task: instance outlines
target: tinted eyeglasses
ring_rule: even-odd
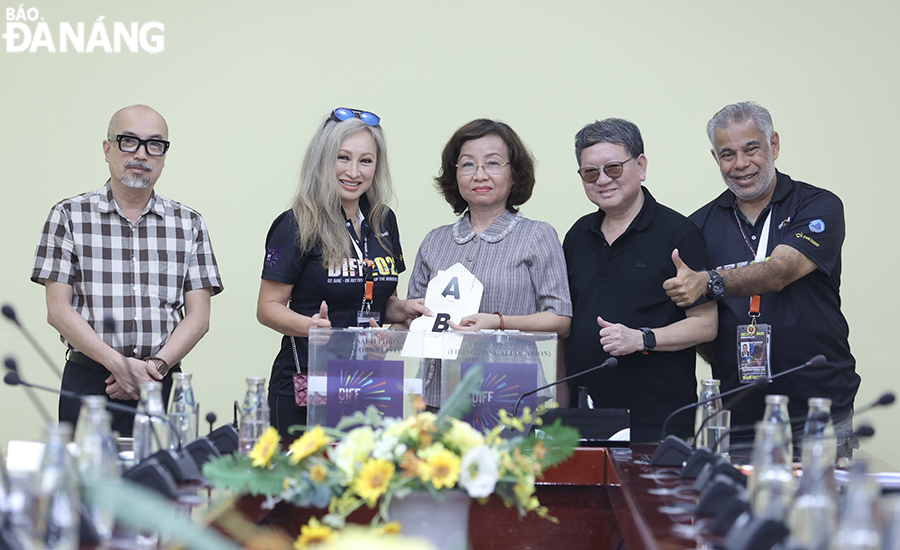
[[[144,140],[132,135],[120,135],[109,137],[110,141],[114,140],[118,143],[118,147],[121,152],[128,153],[135,153],[143,145],[148,155],[158,157],[164,156],[170,145],[169,141],[158,139],[150,139]]]
[[[337,108],[332,111],[330,119],[334,121],[339,122],[354,118],[355,117],[360,119],[369,126],[376,127],[380,125],[380,117],[371,112],[348,108]]]
[[[609,162],[601,168],[599,168],[592,166],[586,166],[579,169],[578,172],[585,183],[594,183],[599,179],[601,170],[611,179],[616,179],[622,175],[624,171],[624,164],[633,159],[633,157],[622,161]]]

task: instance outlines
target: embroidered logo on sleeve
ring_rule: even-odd
[[[278,247],[271,246],[266,248],[266,256],[264,264],[267,269],[272,269],[276,268],[281,258],[282,248]]]
[[[821,219],[815,219],[810,222],[808,226],[810,231],[814,233],[822,233],[825,229],[825,222]]]

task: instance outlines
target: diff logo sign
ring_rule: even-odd
[[[5,52],[10,53],[36,53],[42,51],[53,53],[65,53],[72,51],[79,53],[92,53],[99,50],[108,53],[132,52],[161,53],[164,49],[164,24],[153,21],[144,23],[104,22],[105,16],[100,16],[91,24],[83,22],[62,22],[53,26],[44,19],[36,7],[26,7],[21,3],[18,8],[10,7],[5,8],[5,31],[2,36],[5,42]]]

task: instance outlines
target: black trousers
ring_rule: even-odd
[[[292,433],[287,432],[289,427],[296,425],[306,425],[307,421],[307,407],[299,407],[297,406],[293,395],[280,395],[271,393],[267,396],[270,409],[270,422],[271,426],[277,429],[281,437],[282,445],[286,446],[301,436],[303,432],[299,431]]]
[[[100,395],[107,396],[105,380],[112,374],[99,363],[93,361],[82,355],[78,364],[68,359],[64,369],[61,388],[75,393],[79,395]],[[58,408],[60,422],[68,422],[75,426],[78,419],[82,402],[78,399],[60,396]],[[118,432],[121,437],[131,437],[133,432],[134,414],[110,410],[113,430]],[[171,372],[176,371],[174,367],[163,380],[163,390],[162,394],[164,406],[167,407],[172,385]],[[136,408],[138,401],[134,400],[110,400],[132,408]],[[89,362],[94,364],[85,364]]]

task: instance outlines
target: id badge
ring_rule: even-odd
[[[364,328],[369,328],[370,324],[369,319],[373,319],[380,325],[380,312],[374,311],[369,311],[359,310],[357,314],[357,326]]]
[[[751,324],[749,325],[737,325],[737,358],[739,381],[742,385],[752,383],[762,378],[771,377],[770,356],[771,332],[770,324]]]

